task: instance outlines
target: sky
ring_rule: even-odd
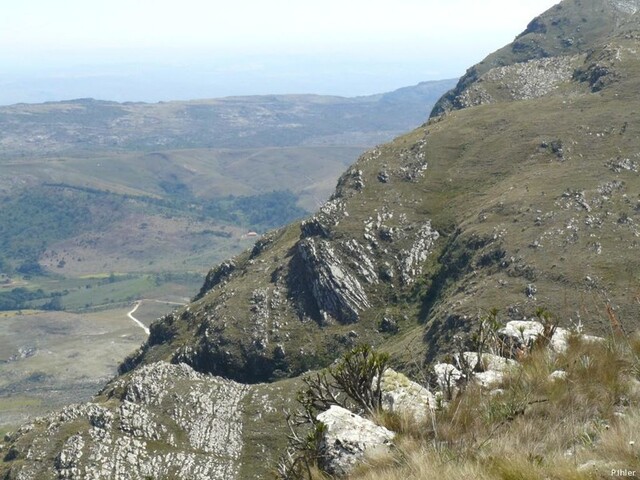
[[[23,0],[6,2],[0,21],[0,104],[88,97],[120,101],[152,101],[272,93],[315,93],[353,96],[383,92],[429,80],[458,77],[469,67],[513,39],[532,18],[554,5],[558,0],[327,0],[318,3],[295,0],[100,0]]]

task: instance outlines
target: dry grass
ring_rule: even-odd
[[[619,337],[601,342],[590,342],[572,337],[568,350],[564,354],[552,355],[544,349],[536,350],[523,359],[521,366],[508,375],[497,392],[488,392],[476,387],[470,387],[430,419],[419,425],[406,419],[385,415],[376,420],[401,433],[393,456],[370,460],[350,478],[361,480],[397,480],[441,478],[524,480],[611,478],[612,468],[640,472],[640,361],[640,337]],[[548,376],[555,370],[567,371],[566,379],[553,379]]]

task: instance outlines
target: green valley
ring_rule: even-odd
[[[0,430],[25,418],[26,412],[44,413],[72,399],[61,391],[74,390],[73,400],[88,399],[100,383],[115,373],[115,366],[143,340],[145,334],[126,315],[141,301],[134,317],[146,325],[189,301],[199,289],[209,267],[252,246],[263,233],[308,215],[326,200],[341,172],[364,150],[424,121],[437,98],[455,83],[451,80],[425,83],[376,96],[351,98],[304,95],[241,97],[184,102],[120,104],[89,99],[0,107],[0,331],[4,339],[0,349],[7,358],[0,358]],[[87,355],[93,356],[83,375],[60,375]]]

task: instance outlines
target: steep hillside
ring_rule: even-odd
[[[499,307],[515,320],[530,316],[538,305],[555,312],[567,323],[580,321],[597,330],[609,303],[621,318],[634,323],[638,317],[637,279],[638,218],[639,154],[633,110],[639,64],[635,49],[635,15],[623,34],[611,34],[603,44],[593,43],[588,53],[533,60],[490,70],[463,92],[478,105],[441,116],[409,134],[364,155],[341,178],[333,198],[311,219],[266,235],[248,252],[211,270],[196,302],[182,316],[159,321],[141,355],[133,362],[184,361],[199,370],[250,382],[294,375],[329,363],[336,354],[358,341],[380,344],[395,352],[400,363],[417,358],[432,359],[458,333],[471,330],[479,311]],[[571,8],[571,2],[562,5],[565,12]]]
[[[445,98],[427,124],[391,142],[366,153],[341,176],[334,195],[313,217],[267,234],[250,250],[212,269],[193,304],[152,324],[148,342],[120,368],[123,376],[108,385],[93,405],[35,422],[10,438],[3,468],[9,478],[44,478],[51,476],[109,478],[112,462],[129,462],[131,472],[118,478],[175,476],[183,465],[190,478],[206,478],[223,467],[227,478],[261,478],[265,462],[244,457],[241,471],[233,466],[241,454],[226,451],[241,436],[254,449],[266,444],[240,434],[221,446],[202,444],[198,431],[213,424],[198,413],[221,406],[221,427],[209,436],[237,434],[225,425],[257,404],[244,402],[244,393],[266,388],[283,390],[261,394],[267,420],[259,427],[278,438],[284,428],[272,417],[274,396],[292,398],[295,379],[281,379],[329,365],[339,354],[358,343],[370,343],[390,353],[394,366],[405,371],[418,370],[459,343],[471,339],[483,312],[498,307],[500,319],[528,320],[540,306],[554,313],[562,327],[578,323],[593,334],[609,328],[611,317],[619,320],[623,329],[637,329],[639,317],[640,125],[635,121],[640,85],[640,1],[566,0],[533,22],[519,39],[475,68],[476,73]],[[565,32],[584,32],[572,42],[562,42]],[[516,47],[532,37],[540,48]],[[235,393],[220,395],[212,391],[221,387]],[[233,398],[237,409],[228,409],[227,399]],[[265,447],[265,458],[274,458],[273,450]],[[231,379],[224,381],[203,375],[211,374]]]
[[[308,215],[328,198],[340,173],[366,148],[421,123],[438,96],[454,84],[447,80],[421,84],[369,97],[349,98],[306,95],[231,98],[154,104],[105,102],[88,99],[32,105],[22,104],[0,108],[0,244],[0,273],[15,280],[0,292],[0,310],[16,303],[9,288],[25,287],[35,291],[41,286],[27,278],[45,273],[67,279],[108,273],[203,275],[207,267],[252,245],[244,236],[249,231],[263,232]],[[37,308],[41,303],[21,302],[17,308]]]

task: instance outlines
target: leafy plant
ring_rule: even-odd
[[[388,354],[378,352],[368,345],[359,345],[344,355],[335,365],[324,371],[303,379],[305,386],[298,394],[297,400],[301,408],[296,413],[286,412],[286,419],[290,432],[289,437],[289,446],[279,462],[277,469],[278,479],[287,480],[312,478],[311,472],[318,459],[320,442],[325,426],[317,420],[317,414],[335,405],[352,410],[363,412],[373,416],[380,411],[382,402],[382,378],[389,361]],[[307,433],[300,433],[304,426]]]

